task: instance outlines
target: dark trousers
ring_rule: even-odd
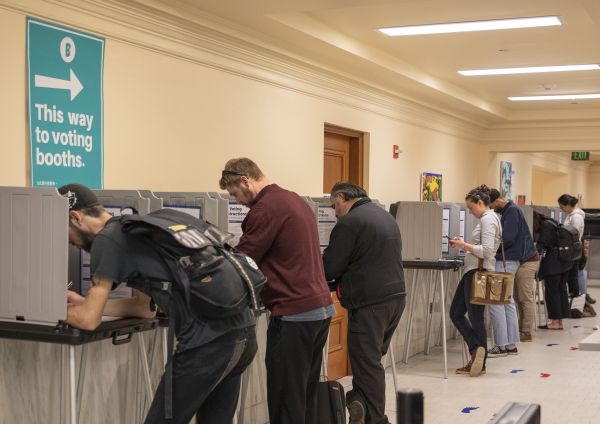
[[[570,270],[562,274],[559,274],[544,276],[545,292],[545,297],[548,314],[548,318],[552,320],[558,320],[570,317],[570,308],[567,290],[567,283],[566,283]]]
[[[365,407],[365,424],[386,424],[390,422],[385,414],[385,371],[381,363],[382,357],[386,354],[394,332],[399,322],[405,307],[405,296],[397,296],[385,302],[360,308],[349,310],[348,345],[349,357],[353,375],[352,390],[347,393],[347,403],[357,400]]]
[[[267,398],[270,424],[313,424],[318,423],[317,389],[319,380],[324,346],[327,339],[331,318],[318,321],[308,321],[302,322],[284,321],[277,317],[271,317],[267,332],[267,346],[265,359],[267,375]]]
[[[579,271],[579,260],[574,261],[572,266],[567,273],[568,292],[572,296],[577,296],[580,294],[579,275],[578,277]]]
[[[471,281],[476,270],[471,270],[464,274],[458,286],[452,301],[450,309],[450,318],[464,339],[468,346],[469,352],[473,353],[477,347],[483,347],[486,351],[486,360],[487,358],[487,338],[484,320],[485,306],[472,304],[470,303]]]
[[[255,326],[231,331],[209,343],[200,347],[175,354],[172,359],[173,363],[173,420],[165,420],[165,376],[163,375],[145,421],[146,424],[171,423],[188,424],[195,414],[201,424],[223,424],[232,423],[238,401],[242,373],[251,363],[257,350]]]

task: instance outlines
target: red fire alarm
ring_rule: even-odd
[[[393,158],[396,159],[399,157],[400,150],[398,145],[393,145]]]

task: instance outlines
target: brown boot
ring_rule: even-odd
[[[520,342],[532,342],[532,336],[530,332],[521,332],[520,335]]]
[[[472,363],[472,358],[465,366],[460,368],[456,369],[456,374],[470,374],[471,367]]]
[[[470,375],[472,363],[472,360],[470,360],[464,367],[456,369],[456,374]],[[486,374],[486,368],[484,365],[481,371],[481,374]]]

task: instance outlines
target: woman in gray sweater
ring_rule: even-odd
[[[471,282],[474,274],[479,267],[479,259],[483,260],[483,269],[491,271],[495,270],[495,256],[501,240],[501,226],[499,217],[489,208],[490,200],[490,190],[486,185],[482,185],[469,191],[465,198],[465,203],[471,214],[481,221],[472,232],[473,244],[467,243],[458,237],[450,240],[451,246],[466,251],[464,267],[464,273],[455,293],[450,310],[450,316],[454,324],[463,337],[468,346],[471,358],[467,365],[455,371],[459,374],[469,374],[472,378],[485,373],[485,368],[487,345],[487,338],[484,321],[485,306],[470,304]]]

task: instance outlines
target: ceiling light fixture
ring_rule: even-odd
[[[508,97],[509,100],[514,101],[534,101],[557,100],[568,100],[591,99],[600,99],[600,93],[592,93],[588,94],[574,94],[556,95],[534,96],[518,96]]]
[[[553,26],[560,26],[562,23],[558,16],[548,16],[542,17],[517,18],[483,21],[462,22],[454,23],[432,24],[383,28],[377,30],[389,36],[401,36],[466,32],[511,29],[540,27]]]
[[[582,65],[568,65],[548,66],[530,67],[508,68],[487,69],[473,70],[461,70],[457,72],[464,76],[475,76],[498,75],[525,74],[534,73],[564,72],[575,71],[600,70],[600,65],[596,64],[584,64]]]

